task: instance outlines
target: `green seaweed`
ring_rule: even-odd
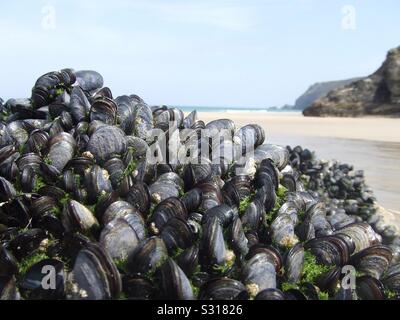
[[[121,292],[118,297],[117,300],[128,300],[128,297],[126,293],[125,292]]]
[[[29,256],[24,259],[18,264],[19,274],[23,275],[35,264],[45,259],[46,259],[50,258],[44,253],[42,252],[38,252],[34,254],[30,256]]]
[[[322,265],[317,263],[316,258],[310,251],[305,251],[304,258],[304,263],[302,273],[302,278],[303,282],[307,282],[314,283],[317,278],[321,275],[327,272],[332,268],[329,266]]]
[[[277,197],[280,199],[284,199],[286,196],[287,191],[288,193],[288,189],[282,185],[279,185],[277,193]]]
[[[136,170],[137,166],[137,162],[133,160],[131,160],[128,164],[120,178],[120,182],[124,180],[125,178],[129,176]]]
[[[282,291],[287,291],[293,289],[299,289],[299,286],[297,284],[286,282],[285,282],[281,284]]]
[[[48,165],[52,165],[52,160],[47,156],[43,158],[44,163]]]
[[[250,204],[251,200],[251,196],[249,196],[244,198],[240,201],[239,206],[239,210],[240,214],[243,214],[246,210],[247,208]]]
[[[318,294],[319,300],[329,300],[329,294],[327,292],[319,291]]]
[[[385,289],[384,292],[386,298],[389,299],[396,299],[398,296],[397,292],[393,290],[387,289]]]
[[[123,273],[126,273],[127,269],[127,263],[128,263],[127,259],[113,259],[114,263],[119,271]]]
[[[46,185],[42,177],[40,176],[36,176],[36,177],[33,189],[32,191],[35,193],[38,193],[39,190],[45,186],[46,186]]]

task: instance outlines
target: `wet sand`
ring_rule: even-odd
[[[207,113],[200,112],[198,117],[206,122],[220,118],[230,118],[239,126],[251,123],[257,123],[265,129],[268,142],[277,144],[294,146],[299,145],[306,147],[316,152],[317,156],[324,159],[333,159],[352,164],[357,169],[364,170],[368,185],[373,189],[379,203],[387,209],[400,211],[400,119],[378,118],[307,118],[298,113],[263,113],[259,112]]]

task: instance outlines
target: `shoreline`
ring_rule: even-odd
[[[254,123],[263,127],[266,133],[266,142],[270,143],[294,147],[298,145],[315,152],[318,158],[328,160],[335,160],[353,165],[356,170],[364,170],[367,184],[371,187],[377,199],[377,203],[387,210],[394,211],[400,222],[400,200],[398,196],[398,190],[400,190],[400,123],[399,119],[377,117],[359,118],[328,118],[306,117],[299,113],[290,112],[286,113],[279,112],[275,113],[229,112],[203,112],[199,111],[197,116],[207,123],[213,120],[227,118],[231,119],[235,122],[237,129],[244,125]]]

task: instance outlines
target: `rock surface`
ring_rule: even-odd
[[[296,100],[294,108],[297,110],[303,110],[307,108],[313,104],[317,100],[321,98],[326,96],[330,91],[335,90],[362,79],[363,78],[353,78],[351,79],[316,83],[309,87],[305,93],[303,94]]]
[[[309,107],[302,112],[306,116],[334,116],[351,117],[371,115],[390,116],[400,116],[400,47],[388,51],[386,59],[380,68],[374,73],[367,77],[330,92],[324,97],[317,100]]]

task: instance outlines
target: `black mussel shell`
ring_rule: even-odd
[[[216,278],[207,282],[201,287],[199,295],[199,300],[247,300],[249,296],[244,285],[239,281],[233,279],[227,278]]]
[[[163,240],[169,252],[172,253],[178,249],[185,249],[189,247],[193,244],[194,240],[194,235],[188,223],[184,220],[180,218],[172,217],[166,223],[161,231],[160,236]]]
[[[168,221],[170,219],[174,217],[182,218],[183,220],[187,220],[187,210],[182,201],[178,198],[174,197],[170,197],[159,203],[155,208],[153,214],[151,218],[152,220],[153,232],[160,232],[165,225]]]
[[[73,283],[77,285],[77,291],[68,292],[72,299],[104,300],[118,297],[122,289],[121,279],[118,271],[110,256],[99,245],[92,243],[87,243],[85,247],[78,253],[71,275]]]
[[[230,242],[232,247],[234,251],[237,256],[246,256],[249,250],[248,244],[248,240],[244,232],[242,224],[241,219],[237,217],[233,221],[230,226]]]
[[[161,295],[164,299],[181,300],[190,300],[194,299],[192,287],[190,281],[180,267],[176,263],[172,258],[168,258],[156,272],[156,277],[159,282],[160,287],[161,291]]]
[[[154,298],[156,294],[156,290],[152,283],[148,280],[144,278],[138,277],[127,277],[129,276],[123,278],[122,282],[123,284],[123,292],[127,294],[128,299],[133,300],[150,300]]]
[[[177,256],[176,261],[181,269],[185,272],[186,275],[190,277],[192,274],[196,272],[198,267],[199,267],[199,248],[196,244],[191,247],[186,249],[182,253]]]
[[[392,259],[392,251],[389,246],[381,245],[376,245],[365,249],[352,256],[349,262],[352,265],[359,271],[369,275],[379,280],[382,274],[386,271],[390,264]]]
[[[9,249],[14,255],[18,260],[20,260],[26,257],[32,253],[37,249],[38,249],[42,241],[47,238],[46,232],[41,229],[29,229],[20,233],[14,238],[9,242]]]
[[[140,274],[145,275],[150,272],[155,272],[165,260],[168,256],[168,252],[163,240],[158,237],[151,237],[144,240],[139,245],[134,251],[128,258],[128,262],[127,266],[128,270],[131,274]]]
[[[287,252],[284,260],[285,270],[285,274],[286,278],[289,283],[296,283],[300,280],[303,268],[304,262],[304,249],[301,243],[298,243]]]
[[[0,275],[0,300],[18,300],[20,299],[20,295],[17,287],[16,280],[14,276],[4,276]]]
[[[286,298],[285,293],[278,289],[266,289],[260,292],[259,292],[255,298],[255,300],[286,300]]]
[[[382,282],[377,279],[370,276],[363,276],[356,279],[356,287],[357,295],[360,299],[365,300],[381,300],[385,299],[384,287],[382,283]]]
[[[149,190],[146,184],[142,182],[136,182],[130,189],[127,195],[126,196],[126,201],[133,205],[133,206],[139,210],[143,216],[147,216],[148,212],[149,212],[151,203]]]
[[[9,276],[17,273],[18,271],[18,262],[11,252],[3,245],[0,245],[0,276]]]
[[[21,292],[23,295],[29,299],[44,299],[48,300],[65,299],[65,287],[66,277],[64,269],[64,263],[58,260],[52,259],[44,259],[30,267],[22,278],[20,286]]]
[[[202,223],[207,224],[209,220],[215,217],[217,218],[220,224],[224,227],[228,226],[233,220],[237,215],[233,209],[227,205],[226,204],[222,204],[218,206],[216,206],[206,211],[203,215]]]
[[[187,209],[188,212],[193,212],[197,210],[202,200],[202,194],[201,190],[197,188],[193,188],[184,194],[181,199]]]

